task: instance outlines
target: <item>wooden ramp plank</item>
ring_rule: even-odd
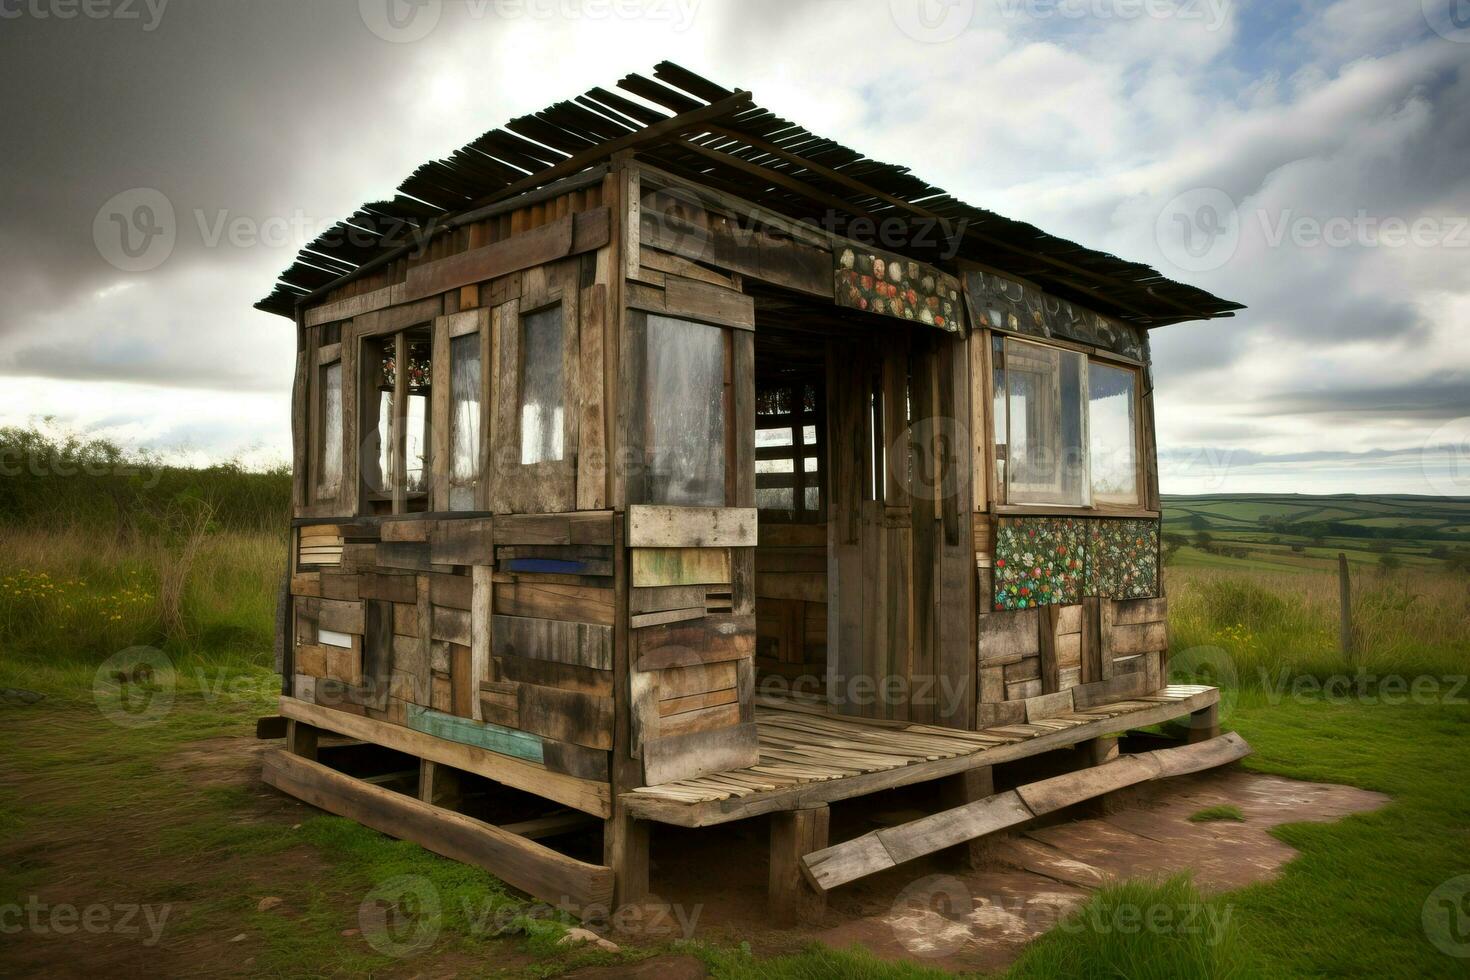
[[[1127,786],[1159,778],[1201,771],[1237,760],[1250,753],[1249,745],[1238,734],[1230,733],[1203,743],[1121,757],[1111,762],[1022,786],[894,827],[882,829],[805,855],[802,860],[803,873],[815,888],[824,891],[911,860],[995,832]]]
[[[578,861],[515,833],[345,775],[322,764],[276,749],[264,753],[263,781],[314,806],[400,839],[412,841],[440,855],[484,868],[517,888],[551,904],[569,903],[575,908],[609,904],[613,898],[613,869]]]

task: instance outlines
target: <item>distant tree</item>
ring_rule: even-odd
[[[1382,540],[1378,540],[1369,545],[1370,550],[1376,553],[1385,555],[1392,552],[1392,544],[1388,541]]]
[[[1296,554],[1304,554],[1307,546],[1301,542],[1294,542],[1290,544],[1290,550]]]
[[[1187,522],[1189,527],[1194,530],[1201,531],[1207,529],[1210,525],[1208,518],[1203,515],[1196,513],[1191,516]]]
[[[1451,556],[1451,550],[1446,546],[1441,544],[1431,547],[1428,553],[1429,557],[1441,560],[1448,560]]]
[[[1213,543],[1213,537],[1207,530],[1200,530],[1194,536],[1194,542],[1195,546],[1203,550],[1208,550]]]
[[[1402,567],[1402,561],[1397,555],[1390,553],[1383,553],[1379,559],[1379,564],[1382,570],[1386,572],[1395,571]]]

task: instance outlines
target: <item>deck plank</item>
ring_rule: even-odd
[[[825,715],[815,703],[764,696],[757,698],[754,720],[759,740],[759,760],[756,765],[628,791],[621,797],[640,818],[693,827],[712,825],[755,815],[843,799],[1035,755],[1129,728],[1150,725],[1196,711],[1219,701],[1217,689],[1192,685],[1171,685],[1141,697],[1035,719],[1029,723],[999,726],[976,732],[901,721]]]

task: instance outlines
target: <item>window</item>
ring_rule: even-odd
[[[383,337],[369,338],[363,343],[363,419],[365,428],[360,459],[361,477],[369,513],[394,513],[426,510],[430,475],[432,340],[427,326]]]
[[[481,338],[478,332],[452,338],[450,342],[450,359],[449,506],[451,510],[472,510],[477,508],[477,490],[480,476],[481,416]]]
[[[319,427],[317,453],[317,494],[319,498],[334,497],[340,490],[343,462],[342,363],[338,360],[321,366],[319,373]]]
[[[1083,353],[999,336],[993,339],[993,413],[997,481],[1006,502],[1013,504],[1052,504],[1064,506],[1131,505],[1139,504],[1137,371],[1090,357]]]
[[[824,428],[819,412],[822,399],[816,380],[783,380],[757,383],[756,397],[755,468],[755,499],[763,520],[816,523],[822,520],[822,490],[820,433]]]
[[[647,317],[645,348],[647,407],[644,455],[646,463],[645,502],[692,506],[724,506],[726,502],[726,340],[723,328],[652,314]]]
[[[1137,373],[1132,370],[1094,361],[1088,367],[1089,401],[1088,406],[1089,462],[1093,502],[1125,505],[1139,504],[1137,436]]]
[[[521,353],[520,378],[521,464],[525,465],[564,459],[564,421],[565,403],[564,342],[561,306],[556,306],[524,316],[521,321],[520,349]]]

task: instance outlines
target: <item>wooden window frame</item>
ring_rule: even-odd
[[[343,345],[340,341],[314,346],[311,357],[310,398],[308,406],[309,458],[309,485],[313,502],[318,505],[331,505],[340,500],[346,473],[346,428],[348,389],[349,380],[347,376]],[[340,454],[337,484],[329,486],[323,486],[324,453],[330,448],[325,445],[325,426],[326,370],[335,364],[339,366],[339,410],[342,414],[341,439],[336,451]],[[325,334],[321,327],[312,335],[319,338]]]
[[[802,504],[791,509],[757,507],[761,520],[784,524],[825,524],[827,516],[825,421],[825,378],[815,376],[794,378],[767,384],[756,383],[756,400],[758,405],[760,391],[782,388],[788,390],[793,407],[788,424],[792,433],[791,446],[755,447],[755,464],[764,459],[791,459],[793,464],[792,478],[793,504]],[[804,507],[805,492],[813,483],[818,492],[818,504],[814,510]],[[814,411],[808,413],[804,407],[803,390],[810,385],[816,394]],[[803,463],[809,455],[817,458],[817,470],[807,475]],[[815,440],[810,443],[805,442],[804,428],[807,424],[815,427]],[[758,500],[762,473],[755,471],[755,485]],[[757,409],[755,430],[760,431],[762,416]]]
[[[365,333],[357,337],[358,373],[357,393],[358,443],[357,450],[358,512],[365,514],[380,513],[372,505],[386,501],[390,504],[387,513],[396,515],[432,509],[436,481],[433,476],[438,468],[435,419],[436,409],[437,365],[440,355],[434,322],[428,321],[381,333]],[[407,440],[400,437],[400,430],[407,418],[408,383],[406,370],[411,334],[425,334],[430,350],[430,378],[426,394],[424,489],[410,493],[405,485]],[[366,433],[378,426],[379,398],[364,396],[383,393],[376,380],[381,370],[381,357],[368,356],[369,345],[378,352],[389,343],[394,346],[395,369],[388,432],[378,434],[389,443],[389,473],[382,474],[387,490],[374,490],[365,484],[362,456],[366,449]]]
[[[488,508],[497,513],[559,513],[577,510],[577,477],[581,405],[581,306],[577,262],[562,262],[523,273],[521,295],[492,308],[489,313],[492,405],[490,442],[493,447],[493,461],[485,470],[489,487]],[[522,370],[521,340],[524,318],[557,306],[561,308],[563,383],[563,450],[561,459],[522,464],[520,403]],[[601,377],[586,382],[601,384]]]
[[[432,510],[439,512],[463,513],[489,510],[491,476],[492,378],[494,373],[491,310],[483,307],[435,318],[432,402],[432,417],[443,421],[433,428],[434,443],[431,492]],[[481,368],[479,398],[480,436],[476,451],[476,484],[473,507],[456,509],[451,506],[452,483],[453,397],[453,342],[467,336],[478,336]]]
[[[629,504],[661,505],[667,502],[651,499],[646,471],[650,460],[646,449],[651,429],[651,389],[647,384],[647,327],[649,316],[658,316],[720,331],[723,362],[722,408],[724,419],[723,447],[724,459],[724,494],[722,503],[701,505],[721,508],[739,506],[739,466],[746,465],[754,472],[754,453],[748,461],[739,458],[737,433],[734,366],[736,358],[735,343],[735,327],[683,314],[662,313],[632,308],[627,310],[628,344],[625,359],[633,383],[629,389],[636,402],[627,415],[630,424],[625,432],[625,455],[630,465],[626,488]]]
[[[994,439],[995,420],[990,418],[987,432],[982,436],[988,448],[994,506],[997,513],[1115,516],[1158,516],[1156,511],[1147,509],[1149,497],[1147,469],[1154,447],[1148,431],[1145,384],[1147,378],[1146,363],[1116,353],[1065,341],[1040,340],[1027,335],[989,329],[984,335],[986,372],[984,382],[985,403],[988,412],[993,412],[997,395],[996,375],[1008,372],[1007,358],[994,364],[994,343],[999,338],[1004,354],[1005,344],[1012,341],[1080,354],[1084,357],[1080,382],[1083,407],[1081,440],[1086,471],[1084,482],[1085,503],[1078,505],[1012,501],[1010,497],[1010,424],[1012,416],[1008,383],[1001,385],[1006,404],[1005,477],[1001,473],[1001,457]],[[1134,436],[1136,487],[1136,502],[1128,503],[1096,499],[1093,493],[1091,475],[1090,389],[1088,369],[1094,361],[1114,368],[1129,371],[1134,375]]]

